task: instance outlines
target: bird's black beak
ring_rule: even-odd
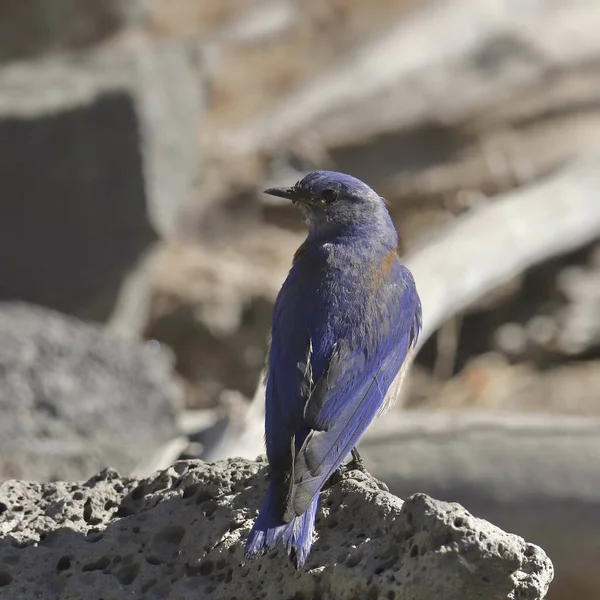
[[[264,190],[264,193],[294,201],[298,200],[298,196],[296,191],[294,187],[275,187]]]

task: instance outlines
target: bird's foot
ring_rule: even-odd
[[[364,464],[364,462],[361,456],[356,448],[354,448],[351,453],[352,457],[351,461],[346,465],[346,472],[352,471],[356,470],[368,476],[382,491],[389,492],[388,486],[383,482],[374,477],[371,473],[369,473]]]
[[[361,456],[356,448],[353,448],[351,452],[352,459],[344,465],[346,472],[353,471],[359,471],[365,474],[369,474],[364,464],[364,462]]]
[[[333,487],[342,481],[346,472],[345,465],[342,465],[331,475],[322,488],[322,492]]]
[[[358,471],[368,476],[382,491],[389,492],[389,489],[387,485],[370,474],[365,467],[364,462],[358,451],[355,447],[351,452],[352,458],[349,462],[340,466],[330,477],[322,489],[325,490],[334,486],[343,480],[347,474],[353,471]]]
[[[389,487],[382,481],[369,474],[370,477],[373,482],[380,490],[386,492],[390,493]]]

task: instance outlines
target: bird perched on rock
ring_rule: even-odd
[[[308,236],[296,252],[290,272],[279,293],[274,307],[266,389],[266,449],[270,470],[268,491],[246,544],[246,557],[256,556],[283,542],[297,569],[303,566],[311,548],[319,493],[351,452],[356,462],[361,460],[354,447],[376,415],[381,414],[396,397],[421,328],[421,305],[412,274],[398,260],[396,252],[398,236],[383,199],[363,182],[349,175],[330,171],[314,171],[292,187],[270,188],[265,193],[290,200],[299,207],[308,225]]]

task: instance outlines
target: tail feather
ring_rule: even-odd
[[[297,569],[302,568],[307,558],[311,548],[314,534],[314,525],[319,495],[318,493],[303,514],[286,523],[279,518],[274,499],[274,493],[270,485],[256,520],[247,540],[245,551],[246,558],[251,558],[262,554],[276,547],[279,542],[283,544]]]

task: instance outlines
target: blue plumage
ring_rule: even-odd
[[[305,564],[312,542],[319,491],[352,450],[372,420],[397,391],[421,326],[421,306],[412,275],[396,258],[397,234],[383,200],[364,183],[348,175],[327,171],[315,171],[291,188],[273,188],[266,193],[288,198],[300,206],[309,226],[309,236],[296,253],[291,270],[279,294],[274,307],[266,393],[266,447],[270,470],[269,489],[246,545],[246,557],[252,557],[283,542],[298,568]]]

